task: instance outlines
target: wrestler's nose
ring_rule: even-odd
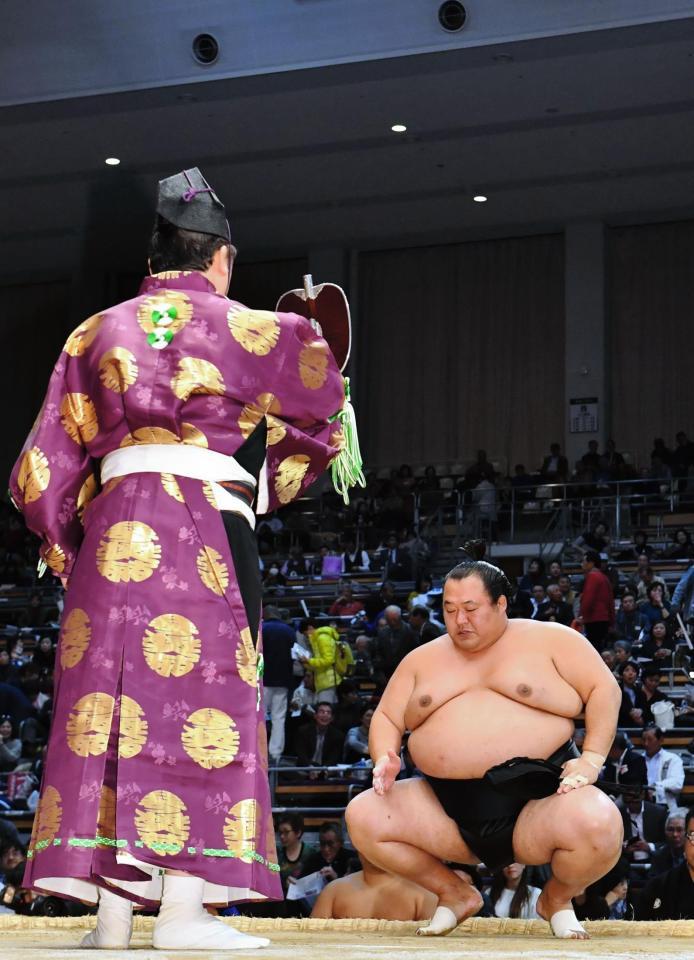
[[[463,610],[459,610],[456,617],[456,622],[458,626],[464,627],[469,624],[469,620],[465,611]]]

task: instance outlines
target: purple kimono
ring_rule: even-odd
[[[11,477],[12,493],[30,528],[42,538],[41,555],[53,572],[69,581],[57,653],[53,723],[25,878],[27,886],[94,902],[96,885],[117,884],[129,898],[148,904],[159,899],[162,868],[183,870],[206,880],[205,902],[281,897],[268,781],[266,736],[259,687],[260,638],[251,635],[222,518],[208,482],[171,474],[137,473],[111,480],[100,489],[98,460],[117,448],[137,444],[190,444],[232,456],[264,417],[267,423],[266,457],[258,493],[258,512],[268,512],[296,498],[324,471],[343,443],[339,423],[329,421],[343,406],[344,382],[326,342],[300,316],[251,310],[220,295],[201,273],[169,271],[144,279],[139,296],[84,321],[70,336],[52,374],[45,402]]]

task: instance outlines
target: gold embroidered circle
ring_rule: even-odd
[[[114,704],[114,698],[105,692],[94,692],[81,697],[73,706],[66,724],[66,737],[69,748],[80,757],[97,756],[103,754],[106,750],[111,727]]]
[[[223,395],[225,387],[222,375],[218,368],[207,360],[191,357],[182,357],[178,363],[178,369],[171,381],[171,389],[176,397],[184,401],[193,394],[218,395]]]
[[[147,665],[157,674],[162,677],[181,677],[189,673],[200,660],[201,642],[198,630],[194,622],[179,614],[170,613],[161,615],[151,620],[146,629],[142,641],[143,653]]]
[[[174,475],[169,473],[161,473],[161,480],[162,486],[166,493],[178,502],[183,503],[184,501],[184,497],[178,481]]]
[[[257,686],[257,652],[252,640],[252,636],[249,628],[244,626],[241,630],[235,653],[236,666],[240,677],[244,682],[253,687]]]
[[[37,844],[42,844],[35,853],[39,853],[50,845],[60,829],[62,818],[62,796],[55,787],[48,785],[43,789],[37,811],[36,811],[31,841],[31,846],[35,848]]]
[[[273,414],[279,415],[281,408],[279,401],[270,393],[263,393],[258,396],[256,401],[245,405],[238,419],[238,424],[244,439],[248,438],[265,415],[267,423],[267,445],[271,446],[280,442],[286,434],[286,425]]]
[[[60,406],[61,422],[69,437],[79,445],[90,442],[97,436],[99,428],[96,409],[93,403],[86,394],[78,393],[67,393],[63,399]]]
[[[181,291],[175,290],[163,290],[144,298],[137,311],[137,320],[142,330],[147,334],[166,329],[175,334],[179,331],[189,322],[193,315],[193,307],[187,295]],[[154,314],[159,314],[161,318],[158,323],[154,322]],[[176,316],[172,318],[168,315],[169,311],[174,311]]]
[[[280,332],[280,324],[277,315],[271,311],[249,310],[237,305],[232,305],[227,314],[227,321],[231,334],[244,350],[259,356],[266,356],[277,344]]]
[[[232,718],[222,711],[214,708],[204,708],[191,713],[185,721],[181,737],[183,749],[194,762],[208,770],[221,768],[232,762],[238,751],[240,735]]]
[[[66,562],[66,556],[65,552],[61,546],[57,544],[53,544],[48,550],[43,553],[43,558],[48,567],[53,571],[60,574],[64,571]]]
[[[310,465],[310,458],[303,454],[297,454],[286,458],[279,465],[274,480],[275,490],[278,500],[283,504],[288,503],[295,498],[301,489],[301,485]]]
[[[125,695],[121,695],[120,702],[119,735],[118,754],[119,758],[128,759],[133,757],[140,753],[147,740],[148,732],[148,724],[141,706],[133,699]]]
[[[260,805],[255,799],[251,798],[240,801],[231,807],[224,821],[223,834],[226,847],[244,862],[249,862],[253,859],[250,855],[255,851],[256,839],[260,826],[262,814]]]
[[[211,547],[203,546],[199,551],[196,562],[199,575],[202,582],[206,587],[219,596],[223,595],[229,584],[228,568],[220,553]]]
[[[134,822],[139,838],[148,848],[159,854],[174,855],[180,852],[189,838],[190,822],[186,806],[182,799],[175,794],[165,790],[155,790],[143,796],[136,808]]]
[[[101,381],[106,388],[120,394],[125,393],[131,385],[136,382],[138,374],[138,366],[135,355],[129,350],[123,347],[117,346],[105,352],[99,360],[99,373]]]
[[[156,532],[147,524],[137,521],[123,521],[113,525],[107,530],[99,543],[96,553],[96,564],[98,572],[110,582],[141,582],[149,578],[159,565],[161,557],[161,548]]]
[[[116,825],[116,795],[113,789],[103,784],[101,791],[97,820],[97,836],[110,839],[115,839]]]
[[[94,340],[102,322],[102,317],[99,313],[89,318],[77,327],[71,334],[65,344],[64,349],[70,356],[75,357],[81,356]]]
[[[77,607],[72,609],[62,623],[58,646],[60,657],[61,668],[66,669],[74,667],[81,661],[89,645],[91,638],[91,627],[89,617],[85,610]]]
[[[21,462],[17,480],[25,504],[31,503],[39,499],[42,493],[49,485],[51,474],[47,457],[39,447],[34,446],[24,454]]]
[[[311,390],[319,389],[326,382],[328,363],[328,345],[322,341],[315,341],[305,345],[299,353],[299,371],[301,380],[304,386]]]
[[[84,523],[84,512],[91,501],[95,498],[98,493],[98,484],[95,474],[90,474],[84,482],[79,490],[76,503],[77,513],[80,522]]]

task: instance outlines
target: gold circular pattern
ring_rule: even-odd
[[[114,477],[106,482],[102,489],[101,493],[104,497],[109,494],[123,481],[124,477]]]
[[[309,389],[316,390],[323,386],[327,378],[329,349],[325,341],[314,341],[305,345],[299,353],[299,373],[303,385]]]
[[[43,560],[51,570],[60,575],[64,571],[66,563],[66,556],[65,552],[61,546],[57,544],[53,544],[43,555]]]
[[[161,547],[156,533],[149,525],[138,521],[122,521],[111,526],[102,537],[96,552],[96,564],[98,572],[112,583],[127,582],[141,582],[149,578],[158,567],[161,559]]]
[[[260,804],[254,799],[250,798],[236,803],[229,810],[224,823],[223,834],[226,847],[244,862],[250,862],[252,858],[251,854],[255,851],[256,839],[262,817]]]
[[[101,315],[97,314],[89,318],[77,327],[70,335],[64,347],[65,352],[72,357],[78,357],[84,354],[85,350],[91,345],[97,334],[103,319]]]
[[[142,797],[136,809],[134,821],[139,838],[148,848],[159,854],[174,855],[181,852],[189,837],[190,829],[190,821],[185,803],[175,794],[165,790],[154,790]]]
[[[171,381],[171,388],[177,399],[186,400],[193,394],[215,395],[224,395],[225,386],[222,375],[218,368],[207,360],[191,357],[184,357],[179,360],[178,369]]]
[[[194,445],[206,448],[209,446],[208,441],[204,433],[192,424],[184,422],[181,426],[182,442],[186,444]]]
[[[219,596],[223,596],[229,584],[229,577],[227,564],[223,560],[222,555],[211,547],[203,546],[199,551],[196,562],[199,575],[203,585]]]
[[[91,638],[91,626],[89,617],[84,609],[76,607],[72,609],[62,624],[58,645],[60,656],[60,664],[63,669],[68,669],[77,665],[82,659],[89,645]]]
[[[301,486],[310,464],[310,458],[303,454],[297,454],[286,458],[279,465],[274,480],[275,490],[278,500],[283,504],[288,503],[296,497],[300,490]]]
[[[257,651],[253,643],[250,629],[247,626],[241,629],[240,636],[235,653],[236,666],[240,677],[244,682],[253,687],[257,686]]]
[[[32,832],[31,845],[41,844],[37,854],[50,845],[60,829],[62,818],[62,799],[60,793],[55,787],[48,785],[43,790],[39,804],[35,815],[34,824]]]
[[[280,331],[280,324],[277,316],[274,312],[259,310],[249,310],[232,305],[227,314],[227,320],[230,331],[235,340],[248,352],[260,356],[266,356],[278,343]]]
[[[131,433],[126,434],[119,446],[123,447],[140,444],[176,444],[181,442],[179,437],[171,431],[165,428],[148,426],[139,428]]]
[[[69,437],[79,445],[90,442],[97,436],[99,428],[96,409],[93,403],[86,394],[78,393],[68,393],[63,399],[60,406],[61,422]]]
[[[76,507],[79,520],[83,523],[84,513],[88,505],[95,497],[98,493],[98,484],[95,474],[90,474],[81,487],[77,497]]]
[[[257,730],[257,758],[261,767],[264,771],[268,771],[269,760],[267,730],[265,722],[259,722]]]
[[[210,481],[202,481],[202,491],[208,503],[217,510],[219,510],[213,486]]]
[[[144,657],[147,664],[155,673],[164,678],[186,676],[200,660],[201,642],[198,629],[192,621],[179,614],[170,613],[155,617],[148,625],[143,636],[142,643]]]
[[[329,439],[329,445],[338,450],[344,449],[346,441],[344,433],[341,428],[331,432]]]
[[[114,698],[105,692],[95,692],[83,696],[74,705],[66,723],[66,737],[69,748],[78,756],[85,757],[102,755],[106,750],[110,733],[114,704]]]
[[[26,451],[22,459],[17,479],[18,485],[22,492],[24,503],[29,504],[39,499],[42,493],[49,485],[51,473],[47,457],[39,447],[35,446]]]
[[[238,751],[240,736],[233,719],[223,711],[213,708],[203,708],[193,712],[186,719],[181,736],[181,742],[184,750],[195,763],[207,770],[216,769],[226,766],[233,761]]]
[[[180,503],[184,503],[184,497],[178,481],[174,475],[169,473],[161,473],[161,481],[163,488],[167,494]]]
[[[103,784],[101,791],[97,820],[97,836],[110,839],[115,839],[116,827],[116,795],[113,789]]]
[[[138,365],[134,354],[129,350],[123,347],[114,347],[104,353],[99,360],[99,374],[101,381],[106,388],[120,394],[125,393],[131,385],[136,382],[138,374]]]
[[[168,329],[174,334],[178,332],[189,322],[193,315],[193,307],[187,295],[181,291],[175,290],[164,290],[144,298],[137,311],[137,320],[145,334],[149,334],[157,330]],[[155,324],[152,316],[156,312],[163,316],[171,309],[175,310],[176,314],[175,318],[166,318],[167,322]]]
[[[129,759],[140,753],[147,740],[148,732],[148,724],[141,706],[133,699],[125,695],[120,696],[120,712],[118,756],[123,759]]]
[[[247,439],[251,434],[263,417],[266,417],[267,425],[267,445],[271,446],[281,442],[286,434],[286,425],[271,414],[278,414],[282,411],[279,401],[270,393],[263,393],[258,396],[256,401],[245,405],[238,419],[238,424],[243,437]]]

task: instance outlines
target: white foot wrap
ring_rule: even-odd
[[[549,921],[553,933],[555,937],[565,939],[579,939],[587,937],[587,932],[578,920],[573,909],[564,909],[553,914]]]
[[[132,902],[107,890],[100,888],[99,893],[99,904],[96,927],[81,940],[80,947],[88,949],[115,949],[123,950],[128,948],[132,932],[132,918],[133,906]]]
[[[155,949],[176,950],[246,950],[269,946],[270,940],[263,938],[250,936],[236,930],[221,920],[213,917],[203,908],[202,899],[204,880],[197,878],[166,875],[164,879],[163,897],[158,917],[155,922],[153,934],[153,945]]]
[[[416,934],[420,936],[437,936],[444,935],[452,931],[458,926],[460,922],[450,908],[443,906],[438,906],[432,918],[429,922],[427,926],[421,927],[416,930]]]

